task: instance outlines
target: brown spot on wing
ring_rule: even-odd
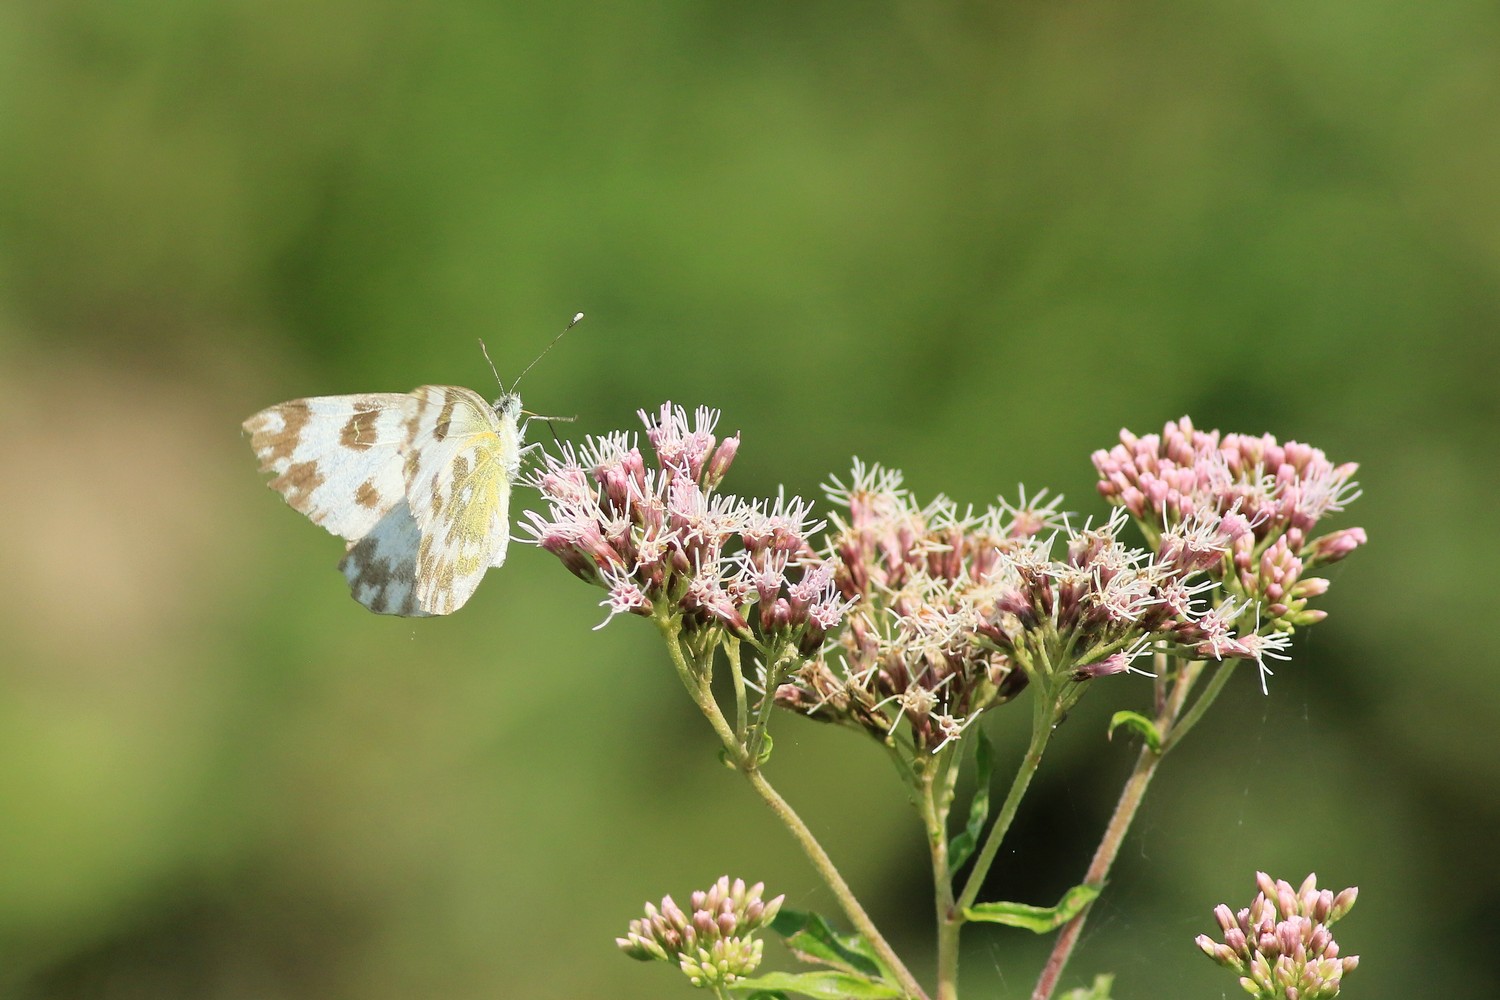
[[[354,496],[355,502],[361,506],[371,509],[375,509],[380,505],[381,499],[380,493],[371,480],[367,480],[358,487]]]
[[[303,429],[310,420],[310,411],[303,400],[294,400],[261,411],[245,421],[243,426],[252,433],[251,445],[261,460],[261,471],[268,471],[278,462],[290,460],[300,440]],[[274,430],[266,429],[266,423],[272,413],[281,416],[282,427]]]
[[[390,599],[393,580],[393,564],[377,556],[377,541],[368,536],[353,545],[339,565],[349,580],[352,592],[356,599],[361,599],[371,611],[380,614],[410,614],[409,600],[399,608],[392,608]]]
[[[449,398],[445,403],[434,426],[433,435],[434,440],[441,441],[447,437],[450,431],[453,413],[457,403],[457,398]]]
[[[349,564],[353,564],[357,570],[356,576],[351,579],[351,583],[382,589],[391,583],[391,566],[386,560],[374,557],[378,540],[370,535],[357,542],[352,543],[340,564],[340,569],[347,572]]]
[[[286,471],[271,481],[269,485],[280,493],[293,508],[305,513],[312,493],[325,481],[316,461],[294,463],[288,466]]]
[[[428,405],[425,395],[419,392],[413,392],[412,397],[415,401],[414,405],[410,407],[407,418],[405,422],[406,442],[409,447],[414,442],[421,425],[422,417]]]
[[[366,451],[376,443],[375,423],[380,413],[380,409],[364,409],[355,411],[340,431],[340,442],[344,447],[357,451]]]
[[[339,566],[348,580],[354,597],[375,613],[411,617],[426,616],[416,603],[412,581],[402,581],[401,577],[411,572],[411,564],[402,562],[400,551],[381,551],[381,538],[376,532],[350,544]],[[393,509],[388,518],[410,518],[403,505]],[[399,603],[392,600],[392,594],[397,588],[404,592]]]

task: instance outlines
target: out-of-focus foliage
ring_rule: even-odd
[[[1064,490],[1072,509],[1097,515],[1088,451],[1189,412],[1200,425],[1302,439],[1361,464],[1366,494],[1344,522],[1366,526],[1372,543],[1335,571],[1329,611],[1263,697],[1247,673],[1160,777],[1077,956],[1070,986],[1113,968],[1117,999],[1218,994],[1224,984],[1191,944],[1213,902],[1238,894],[1257,868],[1361,887],[1361,908],[1340,939],[1365,959],[1350,987],[1362,998],[1482,996],[1500,973],[1482,934],[1496,891],[1500,704],[1491,622],[1500,347],[1500,12],[1489,2],[592,4],[15,0],[0,10],[0,580],[0,995],[26,998],[659,997],[673,977],[620,960],[612,941],[644,901],[734,872],[787,892],[791,907],[832,909],[786,836],[727,774],[645,625],[624,619],[597,633],[597,595],[524,548],[450,621],[380,620],[350,601],[334,568],[340,547],[260,486],[238,421],[291,396],[488,381],[476,336],[512,376],[578,308],[590,315],[526,380],[528,404],[581,418],[560,433],[605,431],[664,399],[720,406],[745,439],[729,488],[810,493],[853,454],[905,469],[915,490],[981,502],[1022,482]],[[918,832],[884,763],[846,734],[785,719],[771,768],[895,939],[921,966],[930,931]],[[1145,681],[1113,677],[1069,719],[1020,818],[991,898],[1047,901],[1078,879],[1132,751],[1103,737],[1110,712],[1142,704]],[[969,936],[968,987],[985,995],[1025,995],[1047,941],[980,927]],[[1019,746],[996,724],[998,771]]]

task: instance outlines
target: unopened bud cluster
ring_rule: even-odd
[[[1297,890],[1288,883],[1257,872],[1259,893],[1251,906],[1234,913],[1223,903],[1213,911],[1223,933],[1222,943],[1200,934],[1195,943],[1209,957],[1240,975],[1240,985],[1258,1000],[1326,1000],[1339,994],[1343,976],[1358,966],[1358,956],[1339,958],[1339,949],[1328,928],[1351,910],[1359,890],[1350,887],[1337,894],[1316,888],[1316,875],[1311,873]]]
[[[1122,512],[1098,528],[1070,529],[1053,502],[1003,503],[975,515],[941,497],[923,507],[902,487],[900,472],[856,464],[850,484],[830,487],[830,499],[848,511],[833,516],[835,531],[828,550],[842,594],[853,603],[836,665],[823,660],[808,665],[776,692],[779,703],[819,718],[857,725],[885,739],[906,719],[917,747],[934,751],[959,735],[981,713],[1012,698],[1030,682],[1060,678],[1078,682],[1131,669],[1132,661],[1163,641],[1197,647],[1206,637],[1194,599],[1203,588],[1188,581],[1195,568],[1169,565],[1122,544],[1116,536],[1128,521]],[[1233,647],[1226,627],[1219,643],[1224,656],[1255,656],[1257,651]]]
[[[691,420],[683,409],[665,402],[656,414],[640,411],[654,459],[648,464],[633,435],[622,431],[586,439],[581,447],[564,444],[559,455],[547,455],[529,480],[548,505],[547,513],[527,512],[524,528],[541,548],[556,555],[572,573],[607,590],[608,619],[619,613],[678,616],[687,631],[718,625],[744,636],[754,631],[777,636],[805,652],[817,649],[828,632],[840,624],[846,607],[833,583],[833,569],[816,556],[807,538],[823,526],[810,517],[810,506],[797,497],[751,503],[717,490],[739,447],[738,434],[720,441],[713,432],[719,413],[700,406]]]
[[[1166,424],[1161,434],[1138,436],[1122,429],[1120,445],[1093,454],[1102,496],[1133,514],[1164,560],[1200,569],[1226,586],[1226,592],[1258,606],[1268,626],[1282,632],[1321,620],[1327,613],[1306,607],[1309,600],[1327,592],[1328,580],[1303,574],[1316,566],[1339,561],[1367,540],[1363,528],[1349,528],[1314,537],[1313,528],[1326,515],[1338,512],[1359,496],[1355,463],[1332,464],[1321,450],[1292,440],[1281,445],[1273,435],[1253,436],[1198,431],[1187,417]]]
[[[645,904],[645,917],[631,921],[627,935],[615,941],[628,956],[644,961],[658,960],[676,963],[694,986],[704,988],[729,985],[754,972],[762,958],[763,942],[750,936],[776,918],[785,896],[763,901],[764,883],[747,887],[743,880],[722,877],[707,891],[694,891],[690,910],[684,911],[667,895],[659,905]]]

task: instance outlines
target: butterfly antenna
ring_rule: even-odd
[[[500,377],[488,354],[487,347],[482,338],[478,338],[482,353],[494,376],[502,392],[506,392],[503,382]]]
[[[520,381],[552,348],[560,339],[584,318],[584,313],[578,311],[567,325],[537,356],[516,378],[513,383],[510,391],[515,392]]]

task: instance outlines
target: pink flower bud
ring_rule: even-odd
[[[609,511],[623,511],[628,509],[632,496],[636,489],[636,485],[622,463],[615,463],[595,469],[595,478],[599,482]]]
[[[1300,600],[1320,596],[1327,592],[1331,582],[1324,578],[1312,577],[1299,580],[1289,592],[1292,596]]]
[[[1275,899],[1278,893],[1277,882],[1266,873],[1259,870],[1256,874],[1256,882],[1261,894],[1270,899]]]
[[[791,613],[790,606],[786,598],[777,597],[773,602],[762,602],[760,606],[760,621],[761,629],[766,632],[783,631],[790,627]]]
[[[1356,527],[1329,533],[1314,540],[1308,548],[1309,562],[1320,564],[1337,562],[1368,541],[1366,533],[1362,528]]]
[[[1277,886],[1277,896],[1276,901],[1279,913],[1284,917],[1297,914],[1300,910],[1297,894],[1287,882],[1278,879]]]
[[[1226,513],[1220,523],[1219,528],[1223,541],[1227,544],[1231,545],[1240,538],[1245,537],[1251,533],[1252,529],[1250,521],[1242,514],[1236,510]]]
[[[1337,921],[1347,914],[1354,904],[1358,895],[1358,887],[1350,887],[1338,893],[1333,902],[1326,922],[1331,924]]]
[[[1116,652],[1080,668],[1075,672],[1075,676],[1080,680],[1090,679],[1122,673],[1128,671],[1130,664],[1130,658],[1122,652]]]
[[[711,489],[717,486],[724,478],[737,452],[740,442],[738,433],[732,436],[724,439],[713,453],[706,467],[703,482],[705,488]]]
[[[680,927],[686,927],[686,916],[673,900],[671,895],[663,896],[661,907],[661,915],[671,923]]]

